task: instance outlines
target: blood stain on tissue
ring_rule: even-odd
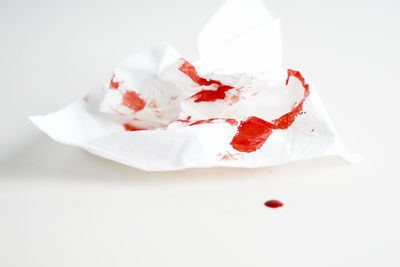
[[[176,122],[189,123],[191,118],[191,116],[188,116],[184,119],[180,119],[176,120]]]
[[[266,206],[270,208],[278,208],[283,206],[284,205],[281,201],[277,200],[270,200],[268,201],[267,201],[263,204]]]
[[[234,88],[235,87],[222,85],[223,86],[218,86],[217,90],[203,90],[197,93],[192,96],[190,96],[196,100],[193,101],[197,103],[200,102],[214,102],[219,99],[225,99],[226,95],[226,92]]]
[[[147,130],[142,128],[141,128],[128,124],[123,124],[124,127],[126,131],[132,131]]]
[[[249,153],[260,149],[274,130],[285,130],[294,123],[297,116],[303,114],[303,104],[310,93],[308,83],[307,85],[304,78],[299,71],[288,69],[287,73],[288,73],[286,84],[287,85],[291,76],[295,77],[301,82],[304,89],[304,94],[302,100],[296,106],[292,107],[291,111],[272,121],[271,123],[255,116],[249,117],[246,121],[242,121],[239,126],[236,134],[233,138],[230,144],[231,144],[233,148],[241,152],[245,152]]]
[[[271,134],[272,134],[273,124],[270,123],[264,120],[254,116],[247,118],[247,121],[242,121],[239,126],[237,133],[232,140],[230,144],[231,144],[233,148],[241,152],[246,152],[248,153],[253,152],[262,147],[262,146]]]
[[[243,87],[235,89],[235,94],[232,95],[230,99],[231,101],[230,105],[234,104],[239,102],[241,98],[241,94],[243,93]],[[253,97],[255,95],[254,93]]]
[[[226,118],[228,119],[222,118],[210,118],[212,119],[203,120],[199,120],[192,123],[188,126],[198,125],[202,124],[213,123],[215,121],[222,120],[228,123],[233,126],[236,126],[238,123],[238,121],[234,119]]]
[[[195,68],[192,64],[185,60],[183,64],[179,68],[179,70],[188,76],[194,82],[201,86],[205,86],[216,85],[218,89],[214,90],[203,90],[191,96],[191,98],[194,98],[196,103],[201,102],[214,102],[220,99],[225,99],[226,95],[226,92],[234,88],[234,87],[227,85],[222,84],[221,82],[217,80],[207,79],[200,77]]]
[[[283,115],[277,119],[273,120],[273,123],[275,127],[275,129],[280,129],[284,130],[291,126],[295,120],[297,116],[303,114],[303,105],[306,99],[309,95],[310,93],[309,89],[309,85],[306,83],[304,78],[299,71],[288,69],[288,75],[286,81],[286,85],[288,85],[289,79],[292,76],[296,77],[299,81],[300,80],[304,89],[304,92],[302,100],[294,107],[293,107],[291,111]]]
[[[299,105],[298,105],[289,112],[276,119],[272,121],[274,125],[274,129],[279,129],[284,130],[286,129],[293,124],[297,116],[303,114],[303,104],[305,100],[304,98],[300,103]]]
[[[235,153],[231,153],[227,151],[226,150],[225,154],[220,153],[216,155],[222,158],[219,160],[226,161],[238,160],[242,158],[243,158],[243,154],[236,153],[235,155]]]
[[[232,103],[236,103],[239,102],[240,98],[241,97],[237,95],[233,95],[231,98]]]
[[[120,82],[117,82],[113,79],[115,78],[115,74],[113,74],[110,82],[109,87],[110,89],[114,89],[115,90],[119,88],[119,86]]]
[[[192,64],[185,60],[184,59],[184,63],[178,69],[192,79],[192,81],[196,83],[201,86],[207,86],[215,84],[218,85],[222,85],[222,83],[220,81],[208,79],[210,80],[200,77],[195,68]]]
[[[150,108],[157,108],[158,107],[157,104],[156,100],[154,99],[150,101],[148,105]]]
[[[164,116],[163,115],[160,110],[154,110],[154,112],[153,112],[156,117],[160,119]]]
[[[170,103],[171,103],[178,99],[178,96],[172,96],[169,102]]]
[[[145,102],[135,91],[127,91],[123,94],[122,103],[123,105],[137,112],[143,109],[144,108],[146,103]]]

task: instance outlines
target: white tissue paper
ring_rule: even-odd
[[[117,66],[109,84],[97,88],[84,97],[57,112],[29,118],[34,124],[56,141],[66,144],[77,146],[94,154],[140,169],[152,171],[177,170],[188,168],[221,166],[250,168],[277,165],[293,161],[329,155],[338,155],[354,162],[357,158],[347,153],[315,89],[306,77],[296,70],[282,69],[279,20],[269,13],[260,0],[228,0],[199,34],[200,60],[193,65],[184,59],[169,44],[156,45],[149,50],[128,57]]]

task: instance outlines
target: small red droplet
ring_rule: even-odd
[[[315,130],[316,129],[312,129],[311,132],[314,132]]]
[[[277,200],[270,200],[268,201],[267,201],[263,204],[266,206],[270,208],[278,208],[283,206],[284,205],[281,201]]]

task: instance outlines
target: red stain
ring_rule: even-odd
[[[229,119],[225,119],[226,122],[233,126],[234,126],[238,125],[238,121],[237,120],[228,118]]]
[[[201,86],[208,86],[214,84],[218,85],[222,85],[223,84],[219,81],[215,80],[208,80],[204,78],[200,77],[195,68],[192,64],[187,61],[183,59],[185,61],[184,62],[179,68],[180,71],[186,74],[186,75],[192,79],[192,81],[196,83]]]
[[[291,126],[295,120],[297,116],[303,114],[303,104],[305,100],[305,98],[303,98],[303,100],[294,108],[291,111],[272,121],[274,125],[274,129],[279,129],[284,130]]]
[[[232,95],[230,99],[231,101],[230,105],[231,105],[240,101],[241,97],[242,92],[243,94],[243,87],[239,87],[241,88],[236,88],[235,90],[235,94]],[[254,93],[253,97],[255,95]]]
[[[237,133],[232,140],[230,144],[231,144],[233,148],[241,152],[246,152],[248,153],[253,152],[262,147],[262,146],[271,134],[272,134],[273,124],[266,121],[257,117],[251,116],[246,121],[242,121],[239,126]]]
[[[315,130],[316,129],[312,129],[311,132],[314,132]]]
[[[154,114],[156,117],[161,119],[163,116],[164,115],[160,112],[162,111],[156,110],[154,110]]]
[[[304,97],[305,95],[305,97],[309,95],[309,85],[306,83],[304,78],[299,71],[294,70],[290,69],[287,70],[288,74],[286,81],[286,85],[288,85],[289,79],[292,76],[296,77],[301,82],[303,87],[305,90]]]
[[[109,87],[110,89],[114,89],[115,90],[119,88],[119,82],[114,81],[115,75],[116,74],[113,74],[111,79]]]
[[[157,108],[158,107],[157,103],[155,99],[154,99],[150,101],[148,105],[150,108]]]
[[[126,106],[136,112],[142,110],[145,106],[146,103],[145,102],[135,91],[126,91],[123,96],[122,101],[122,105]]]
[[[190,97],[195,98],[194,102],[213,102],[219,99],[225,99],[226,95],[226,92],[234,88],[234,87],[227,85],[222,84],[221,82],[217,80],[207,79],[200,77],[195,68],[192,64],[185,60],[184,59],[184,63],[178,69],[192,79],[192,81],[196,83],[201,86],[205,86],[216,85],[218,89],[214,90],[203,90]]]
[[[212,119],[203,120],[199,120],[192,123],[189,126],[204,124],[208,123],[212,123],[217,120],[223,120],[233,126],[235,126],[239,123],[234,119],[226,118],[228,119],[220,118],[210,118]]]
[[[171,103],[178,99],[178,96],[172,96],[169,102],[170,103]]]
[[[195,99],[194,102],[214,102],[219,99],[225,99],[226,95],[226,92],[234,88],[235,87],[224,85],[220,86],[218,86],[217,90],[203,90],[197,93],[192,96],[191,97]]]
[[[246,121],[242,121],[239,126],[236,134],[230,143],[233,148],[241,152],[245,152],[249,153],[260,149],[265,142],[272,133],[273,130],[284,130],[293,124],[297,116],[303,114],[303,105],[310,92],[309,89],[309,85],[305,83],[305,80],[299,71],[288,69],[288,76],[286,82],[287,85],[291,76],[293,76],[300,80],[304,88],[304,93],[303,98],[297,106],[292,107],[291,111],[272,121],[271,123],[257,117],[249,117]]]
[[[277,200],[270,200],[268,201],[267,201],[263,204],[266,206],[270,208],[278,208],[283,206],[284,205],[281,201]]]
[[[176,120],[176,122],[189,123],[191,118],[191,116],[189,116],[185,119],[180,119]]]
[[[219,160],[223,161],[227,161],[238,160],[242,158],[243,158],[243,154],[235,153],[231,153],[227,151],[226,150],[225,154],[220,153],[216,155],[221,157],[221,159]]]
[[[134,131],[145,130],[147,129],[139,128],[138,127],[128,124],[123,124],[124,127],[126,131]]]
[[[286,85],[288,85],[289,79],[292,75],[293,76],[300,80],[304,89],[304,94],[302,100],[297,105],[293,107],[291,111],[283,115],[277,119],[273,120],[273,123],[275,127],[275,129],[282,129],[282,130],[286,129],[291,125],[292,125],[295,120],[297,116],[303,114],[303,105],[306,99],[310,93],[309,89],[309,85],[306,83],[304,78],[299,71],[288,69],[288,76],[286,81]]]
[[[232,103],[236,103],[239,102],[240,98],[241,97],[237,95],[233,95],[231,99]]]
[[[229,154],[226,154],[222,156],[221,160],[232,160],[235,158],[233,156]]]

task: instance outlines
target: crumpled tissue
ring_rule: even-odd
[[[228,0],[200,32],[198,40],[200,59],[192,65],[168,44],[155,45],[149,50],[127,57],[116,67],[109,83],[95,89],[81,99],[56,112],[41,116],[33,116],[29,119],[45,133],[58,142],[79,147],[93,154],[137,168],[152,171],[176,170],[189,168],[223,166],[249,168],[278,165],[294,161],[330,155],[339,155],[351,162],[358,161],[358,156],[347,153],[314,87],[302,73],[296,70],[282,68],[280,28],[279,20],[266,9],[260,0]]]

